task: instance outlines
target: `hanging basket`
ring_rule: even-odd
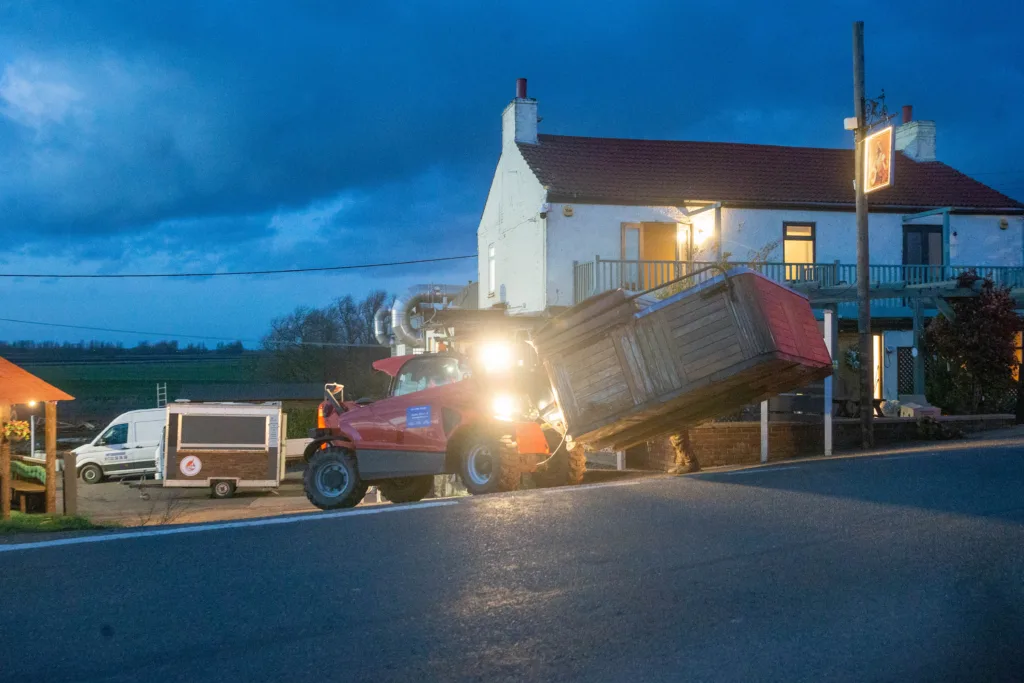
[[[3,425],[2,432],[3,437],[8,441],[15,442],[23,441],[30,438],[30,427],[27,421],[14,420],[8,422]]]

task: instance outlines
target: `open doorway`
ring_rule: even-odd
[[[643,290],[658,286],[684,274],[680,261],[688,261],[690,257],[689,241],[687,237],[689,233],[689,226],[674,223],[647,222],[643,223],[622,223],[621,249],[623,264],[622,282],[627,289]]]

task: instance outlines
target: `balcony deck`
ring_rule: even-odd
[[[574,304],[598,293],[619,288],[634,291],[644,291],[715,264],[710,262],[612,260],[597,258],[589,262],[574,262]],[[903,283],[910,284],[941,283],[955,278],[961,273],[972,270],[981,276],[990,278],[998,284],[1016,288],[1024,287],[1024,266],[991,266],[871,265],[869,269],[871,285]],[[791,264],[772,262],[754,264],[738,262],[731,265],[748,267],[780,283],[789,284],[814,282],[824,289],[846,286],[857,287],[856,265],[839,263]],[[904,298],[872,300],[872,318],[909,318],[914,313]],[[841,303],[838,308],[839,318],[857,318],[856,303]],[[692,285],[715,276],[713,269],[695,274]]]

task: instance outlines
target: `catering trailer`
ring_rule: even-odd
[[[167,419],[158,475],[164,487],[209,487],[214,498],[226,498],[232,496],[237,488],[276,488],[284,476],[286,433],[286,417],[279,402],[257,404],[176,402],[167,405]]]

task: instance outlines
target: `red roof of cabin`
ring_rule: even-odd
[[[541,184],[547,186],[549,201],[629,205],[679,205],[688,201],[714,201],[758,205],[831,205],[854,207],[854,155],[852,150],[706,142],[647,140],[539,135],[539,143],[517,145]],[[869,194],[870,206],[900,209],[926,209],[944,207],[993,210],[997,213],[1024,213],[1024,205],[940,162],[916,162],[899,152],[895,156],[894,187]]]
[[[73,400],[73,397],[7,360],[0,357],[0,404],[24,404],[34,401],[50,401]]]
[[[413,357],[413,355],[404,355],[402,356],[395,356],[382,359],[373,362],[372,367],[376,370],[383,372],[393,377],[397,376],[398,373],[406,361]]]

